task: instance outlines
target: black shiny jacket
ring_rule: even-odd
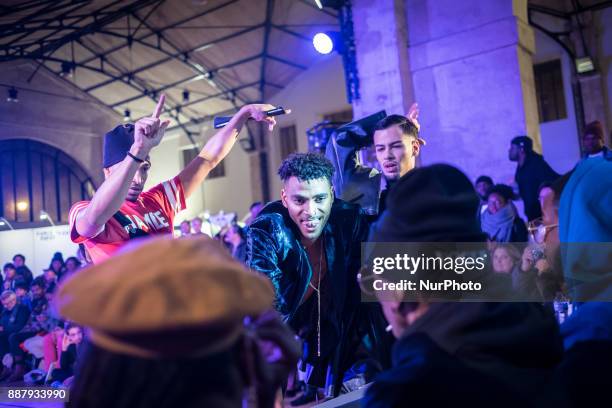
[[[298,228],[290,218],[287,210],[279,200],[267,205],[247,230],[247,266],[268,276],[274,285],[276,296],[276,308],[281,314],[286,322],[290,324],[305,294],[313,272],[304,247],[300,241]],[[355,307],[359,302],[359,290],[356,278],[360,265],[361,243],[366,240],[369,227],[366,214],[356,205],[336,199],[333,204],[328,222],[323,231],[328,268],[328,273],[334,292],[331,312],[334,321],[339,322],[351,313],[344,313],[345,307]]]
[[[388,368],[390,364],[390,352],[391,338],[384,330],[386,323],[378,304],[361,302],[357,276],[361,263],[361,243],[366,241],[369,227],[368,217],[358,205],[336,199],[332,207],[331,214],[323,232],[325,240],[325,252],[327,259],[327,273],[334,292],[332,298],[330,309],[325,311],[336,328],[339,340],[333,355],[332,369],[333,395],[338,395],[344,374],[356,360],[356,352],[364,335],[368,336],[372,345],[371,355],[382,368]],[[291,326],[304,296],[312,276],[312,269],[306,252],[299,239],[300,233],[297,227],[290,218],[288,212],[281,201],[269,203],[247,230],[247,266],[254,270],[267,275],[272,281],[276,294],[276,308],[282,316],[284,321]]]

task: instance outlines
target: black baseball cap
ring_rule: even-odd
[[[104,138],[103,155],[103,167],[106,168],[110,167],[120,162],[125,158],[127,153],[134,142],[134,124],[122,124],[105,134]]]

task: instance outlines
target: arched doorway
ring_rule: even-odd
[[[36,141],[25,139],[0,140],[0,216],[10,223],[15,227],[39,222],[47,217],[57,224],[68,222],[68,213],[72,204],[77,201],[90,199],[94,193],[95,187],[91,178],[87,173],[74,159],[55,147]]]

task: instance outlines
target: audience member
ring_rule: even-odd
[[[78,359],[82,351],[83,331],[82,327],[72,323],[67,325],[65,332],[62,338],[62,343],[59,367],[53,370],[50,381],[52,383],[57,382],[63,382],[67,379],[75,374],[75,367]]]
[[[100,264],[91,267],[90,273],[76,274],[64,282],[58,291],[57,304],[62,315],[91,329],[72,389],[68,407],[208,407],[222,408],[242,406],[243,392],[247,386],[253,386],[259,407],[272,407],[276,393],[290,368],[295,364],[299,350],[292,335],[277,319],[255,320],[255,324],[265,324],[265,331],[255,327],[248,334],[243,325],[246,317],[256,317],[272,308],[274,292],[269,281],[264,277],[250,272],[232,258],[217,242],[204,236],[177,240],[160,237],[132,247]],[[258,353],[255,337],[265,342],[274,353],[274,357],[263,349]],[[182,308],[176,309],[176,299],[183,299]],[[108,306],[101,309],[95,307],[100,301]],[[139,270],[137,275],[125,272]]]
[[[201,235],[203,234],[202,229],[202,219],[198,217],[194,217],[191,221],[192,236],[193,235]]]
[[[561,194],[558,212],[558,237],[564,248],[561,252],[565,278],[572,283],[571,295],[581,300],[591,300],[580,305],[561,325],[565,348],[565,358],[559,370],[554,389],[564,390],[566,404],[570,406],[597,406],[607,399],[612,385],[612,378],[609,373],[612,362],[612,302],[611,271],[610,267],[612,232],[612,158],[605,156],[581,161],[574,170]]]
[[[14,367],[12,372],[6,381],[11,382],[22,381],[25,374],[27,372],[25,359],[26,351],[20,346],[24,341],[37,335],[48,333],[51,329],[52,322],[50,320],[47,311],[48,308],[47,303],[40,303],[33,309],[28,321],[22,329],[15,333],[9,335],[9,350],[13,358]]]
[[[491,187],[487,201],[488,203],[485,211],[481,213],[481,227],[483,232],[487,234],[489,240],[493,242],[527,242],[527,229],[524,222],[520,217],[517,210],[512,201],[514,194],[510,186],[499,184]]]
[[[15,283],[14,291],[17,297],[18,303],[27,306],[29,310],[32,310],[32,306],[31,304],[32,300],[29,293],[30,288],[28,286],[24,281],[20,280]]]
[[[549,165],[540,154],[533,151],[533,142],[528,136],[518,136],[512,139],[509,152],[509,159],[517,164],[515,176],[515,181],[518,185],[519,193],[524,203],[525,214],[529,222],[541,217],[541,210],[538,201],[538,189],[542,183],[553,181],[560,176]]]
[[[40,304],[46,304],[47,300],[45,296],[46,286],[46,282],[43,276],[39,276],[34,279],[30,288],[31,292],[31,303],[32,309],[36,308]]]
[[[523,260],[520,251],[512,244],[502,244],[495,247],[492,253],[492,262],[493,272],[504,274],[511,280],[511,285],[519,299],[528,300],[539,300],[543,298],[540,292],[536,282],[537,273],[533,269],[522,270]]]
[[[82,265],[80,260],[76,257],[69,257],[65,262],[65,272],[69,274],[72,273],[76,272],[81,266]]]
[[[4,276],[3,283],[3,290],[14,290],[16,273],[16,269],[13,263],[6,263],[3,267]]]
[[[227,230],[223,236],[223,241],[228,245],[232,255],[234,258],[242,263],[246,263],[246,236],[244,230],[240,226],[236,224],[232,224]]]
[[[57,278],[57,279],[61,278],[63,274],[66,270],[64,261],[61,252],[56,252],[53,256],[53,257],[49,266],[48,270],[52,270]]]
[[[475,183],[475,189],[480,199],[480,207],[478,213],[480,215],[487,209],[488,199],[489,194],[494,185],[491,177],[484,175],[480,175],[477,179]]]
[[[604,140],[604,133],[603,126],[600,121],[595,121],[588,124],[585,128],[582,138],[582,148],[585,158],[602,157],[606,155],[609,150],[605,145]]]
[[[13,263],[15,266],[15,268],[22,266],[25,266],[25,262],[26,260],[24,255],[20,254],[16,254],[13,258]]]
[[[523,269],[532,264],[537,274],[537,285],[544,299],[549,300],[558,299],[565,296],[563,269],[560,256],[559,225],[558,211],[560,198],[565,185],[571,174],[571,172],[557,179],[554,183],[544,183],[539,192],[539,200],[543,216],[531,222],[529,228],[535,245],[533,250],[523,255]]]
[[[64,323],[60,322],[54,326],[52,330],[43,337],[43,362],[45,370],[49,370],[52,366],[59,367],[59,358],[61,354],[64,334]]]
[[[2,313],[0,317],[0,356],[4,356],[9,350],[9,339],[11,335],[20,331],[28,321],[30,315],[30,311],[27,306],[22,305],[17,303],[17,297],[13,291],[7,290],[0,295],[0,299],[3,307]],[[11,374],[12,370],[3,365],[3,370],[0,374],[0,381],[5,379]]]
[[[33,279],[33,275],[29,268],[25,264],[26,260],[25,256],[21,254],[18,254],[13,257],[13,263],[16,269],[16,274],[22,277],[26,281],[29,286]]]
[[[191,226],[189,221],[187,220],[185,220],[180,223],[180,236],[182,237],[189,236],[191,233]]]
[[[261,211],[263,209],[264,205],[263,203],[258,201],[259,202],[256,202],[252,203],[249,209],[249,216],[246,220],[245,223],[246,225],[250,225],[257,217]]]
[[[405,302],[402,292],[393,292],[393,297],[379,300],[394,334],[398,338],[393,351],[393,368],[379,375],[367,391],[362,407],[403,407],[407,402],[415,406],[510,406],[531,405],[554,370],[562,355],[562,347],[557,325],[551,311],[536,303],[473,303],[429,302],[426,296],[419,302]],[[435,165],[416,169],[400,180],[389,195],[387,210],[374,231],[372,240],[378,242],[484,242],[475,217],[479,201],[469,180],[459,170],[447,165]],[[411,205],[405,209],[408,197]]]

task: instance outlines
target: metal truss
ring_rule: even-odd
[[[207,41],[187,49],[178,46],[165,34],[167,30],[181,28],[201,17],[223,9],[241,0],[229,0],[163,27],[152,27],[146,20],[167,0],[115,0],[89,13],[79,11],[85,6],[94,5],[94,0],[30,0],[14,6],[0,6],[0,17],[8,18],[19,13],[19,18],[9,24],[0,24],[0,38],[10,38],[10,41],[0,44],[0,63],[20,59],[30,59],[38,62],[38,66],[29,81],[43,68],[63,77],[67,67],[70,71],[85,70],[98,74],[103,78],[101,82],[81,89],[99,102],[120,113],[125,105],[144,97],[155,101],[160,93],[200,79],[207,79],[219,92],[184,101],[167,99],[166,113],[175,119],[179,127],[191,138],[193,132],[188,129],[189,124],[198,124],[215,114],[203,118],[189,107],[208,100],[218,98],[227,100],[236,108],[238,103],[258,102],[249,100],[239,92],[245,89],[254,88],[259,90],[260,102],[266,98],[265,90],[267,86],[279,89],[284,86],[266,80],[267,61],[273,61],[304,71],[306,66],[269,53],[270,32],[274,29],[304,41],[311,42],[309,38],[293,30],[291,24],[279,25],[272,22],[275,0],[266,0],[265,21],[249,26],[217,26],[209,28],[238,28],[234,32],[211,41]],[[263,28],[263,46],[261,52],[224,65],[206,66],[193,57],[196,52],[222,42],[247,34]],[[113,53],[126,48],[130,48],[135,44],[153,50],[163,55],[160,59],[135,69],[125,69],[113,59]],[[185,78],[166,84],[153,84],[137,75],[168,62],[179,62],[194,73]],[[259,81],[232,87],[218,73],[259,59],[262,61]],[[92,93],[118,81],[137,92],[136,96],[108,104],[95,97]],[[121,43],[103,50],[97,50],[87,36],[98,34],[121,39]],[[73,56],[76,44],[89,52],[93,56],[78,59]],[[68,45],[72,52],[72,58],[66,59],[55,56],[56,51]],[[125,18],[128,25],[120,29],[108,27],[113,23]],[[31,36],[41,30],[49,31],[43,36],[34,40]],[[63,69],[51,69],[46,62],[58,63]],[[318,10],[335,18],[336,13],[326,10]],[[302,3],[318,9],[312,2],[302,1]],[[181,124],[179,114],[189,120]]]

